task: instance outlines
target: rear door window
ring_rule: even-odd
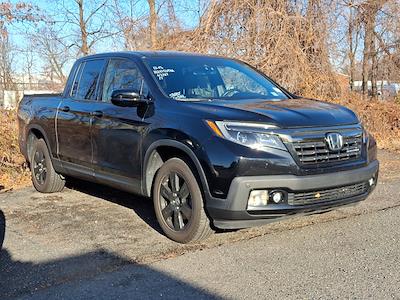
[[[72,89],[71,95],[74,99],[81,100],[96,100],[96,91],[99,78],[105,62],[103,59],[96,59],[94,60],[90,60],[82,63],[75,79]]]

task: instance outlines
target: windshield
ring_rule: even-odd
[[[282,91],[265,77],[246,65],[236,61],[222,58],[187,56],[189,57],[151,57],[146,59],[149,66],[155,77],[165,94],[174,99],[183,101],[193,99],[222,99],[226,100],[257,99],[281,100],[289,98]]]

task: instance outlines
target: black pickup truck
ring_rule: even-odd
[[[356,115],[350,110],[341,106],[295,96],[252,67],[240,61],[220,57],[174,52],[121,52],[87,56],[76,61],[69,76],[64,92],[60,95],[46,95],[24,96],[18,109],[20,149],[31,166],[33,184],[39,192],[60,192],[69,176],[104,184],[153,199],[156,217],[165,234],[173,240],[184,243],[204,239],[216,229],[233,229],[254,226],[297,213],[307,214],[330,210],[335,207],[355,203],[366,198],[377,184],[378,168],[376,141],[363,127]]]

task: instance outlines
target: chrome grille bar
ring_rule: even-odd
[[[289,141],[287,143],[292,150],[293,154],[298,161],[300,165],[311,166],[321,164],[327,164],[359,159],[362,152],[362,129],[357,127],[358,128],[351,128],[344,130],[321,129],[318,131],[314,130],[311,132],[301,132],[301,134],[295,135],[291,135]],[[328,132],[337,132],[343,135],[343,146],[341,150],[335,151],[330,150],[326,142],[325,137]]]

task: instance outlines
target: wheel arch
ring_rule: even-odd
[[[174,157],[182,158],[188,162],[195,173],[195,175],[201,185],[202,192],[204,192],[206,196],[210,195],[208,183],[203,169],[200,162],[194,152],[189,147],[182,143],[174,140],[166,139],[159,140],[151,144],[147,150],[144,157],[142,180],[142,193],[146,196],[151,196],[151,191],[154,179],[157,171],[167,159]]]
[[[46,134],[44,130],[41,126],[37,125],[30,125],[27,131],[26,144],[26,153],[28,162],[31,155],[31,145],[32,145],[35,138],[38,139],[43,138],[49,150],[50,155],[52,158],[52,152],[50,148],[49,147],[49,141]]]

